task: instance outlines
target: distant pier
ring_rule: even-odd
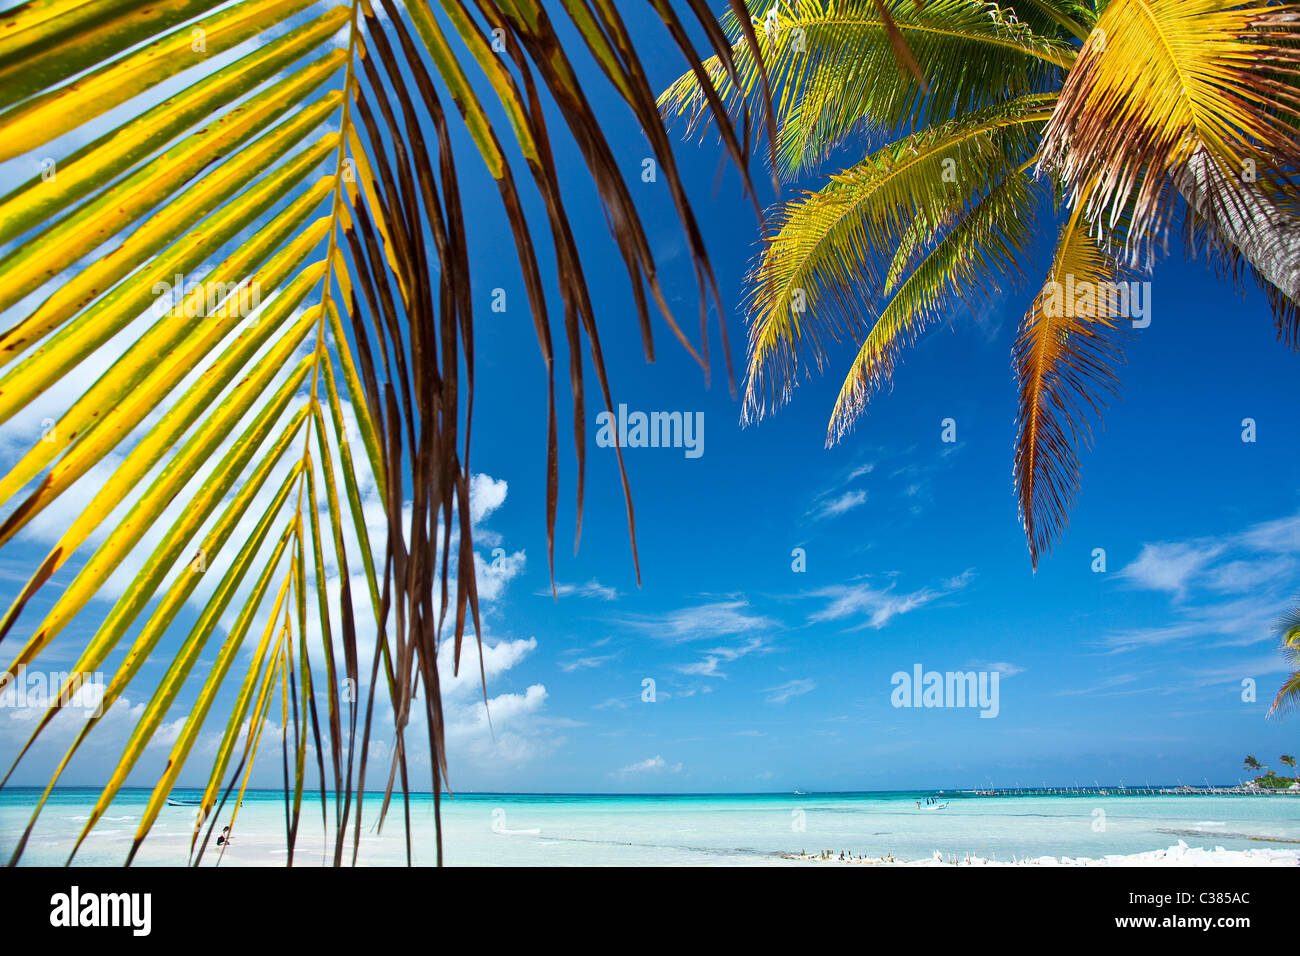
[[[1192,796],[1216,795],[1227,796],[1300,796],[1300,789],[1273,789],[1256,786],[1241,785],[1225,786],[1197,786],[1180,785],[1161,787],[1144,786],[1138,787],[1121,786],[1014,788],[989,788],[958,790],[954,792],[967,796],[992,797],[1049,796],[1084,796],[1095,797],[1118,796]]]

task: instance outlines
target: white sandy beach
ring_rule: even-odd
[[[646,795],[636,796],[463,794],[442,802],[444,860],[451,865],[591,866],[774,866],[829,865],[843,864],[924,866],[985,865],[1184,867],[1297,866],[1300,862],[1300,821],[1294,801],[1234,795],[1072,797],[1068,796],[958,797],[942,812],[917,811],[915,794],[857,794]],[[234,826],[234,841],[223,853],[210,844],[203,866],[282,866],[286,860],[283,798],[272,790],[248,793]],[[87,819],[98,793],[90,788],[58,792],[43,813],[22,860],[27,865],[63,865]],[[129,852],[149,791],[129,790],[122,794],[77,852],[77,864],[120,866]],[[165,806],[135,861],[136,865],[186,865],[193,828],[193,807]],[[362,866],[397,866],[407,862],[400,804],[377,833],[378,795],[367,798],[357,861]],[[332,862],[332,840],[327,848],[318,798],[305,799],[293,864],[312,867]],[[26,826],[38,791],[0,791],[0,860]],[[436,862],[431,799],[417,794],[411,805],[413,863],[424,866]],[[231,821],[226,809],[213,832]],[[194,799],[198,792],[180,792],[180,799]]]

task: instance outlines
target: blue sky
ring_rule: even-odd
[[[1017,393],[1009,355],[1016,325],[1033,293],[1027,285],[957,308],[905,354],[893,388],[878,395],[852,434],[832,450],[824,447],[826,423],[852,347],[832,348],[827,374],[800,382],[789,405],[757,426],[739,427],[740,404],[727,391],[714,315],[712,385],[659,321],[656,363],[645,363],[626,275],[572,144],[556,136],[565,192],[584,258],[616,401],[632,410],[704,413],[704,454],[689,459],[680,448],[627,449],[643,582],[637,587],[613,450],[596,447],[596,379],[588,359],[587,495],[580,549],[572,554],[574,477],[566,357],[556,337],[562,457],[554,600],[550,593],[544,524],[545,376],[497,190],[469,152],[461,151],[475,285],[477,377],[473,449],[491,708],[495,737],[484,729],[473,653],[449,691],[452,787],[463,790],[598,792],[826,790],[1236,781],[1247,751],[1273,766],[1300,741],[1296,723],[1264,719],[1284,668],[1271,627],[1299,587],[1300,535],[1296,356],[1278,342],[1262,295],[1241,294],[1174,247],[1152,276],[1152,322],[1129,342],[1122,399],[1109,409],[1094,451],[1084,453],[1081,497],[1059,542],[1033,574],[1011,483]],[[667,295],[686,329],[697,329],[697,288],[664,180],[640,182],[647,141],[601,79],[583,74],[640,207]],[[757,239],[756,221],[731,168],[714,185],[721,151],[712,137],[677,147],[726,305],[736,305]],[[1000,710],[993,720],[970,708],[893,708],[891,674],[923,669],[1000,671]],[[644,44],[645,68],[658,89],[682,72],[681,57],[665,38]],[[68,783],[98,782],[107,750],[78,763]],[[743,365],[744,322],[736,308],[724,316],[738,366]],[[16,782],[42,784],[55,754],[36,754]],[[1053,235],[1038,236],[1030,281],[1046,271]],[[639,7],[627,13],[634,36],[660,36]],[[14,593],[26,556],[10,554],[2,587]],[[166,752],[158,751],[133,779],[144,784]],[[489,309],[493,289],[506,289],[506,312]],[[1257,441],[1242,442],[1242,419],[1257,422]],[[956,442],[941,441],[942,421],[956,420]],[[278,755],[258,780],[278,784]],[[1093,572],[1095,548],[1106,549],[1106,572]],[[1242,700],[1245,679],[1258,682],[1255,702]],[[806,571],[792,570],[794,548],[806,554]],[[764,205],[775,198],[757,166]],[[201,762],[183,781],[202,781]]]
[[[1262,297],[1239,294],[1175,248],[1152,276],[1152,326],[1135,333],[1123,374],[1125,389],[1083,465],[1083,489],[1066,535],[1033,575],[1010,482],[1016,393],[1009,357],[1015,326],[1032,292],[1009,290],[976,318],[962,306],[907,354],[895,382],[841,446],[824,449],[825,427],[851,346],[839,348],[825,377],[802,382],[790,406],[744,430],[717,365],[711,389],[660,325],[658,362],[643,363],[626,284],[612,259],[601,257],[602,222],[588,221],[589,268],[616,400],[632,409],[704,411],[705,454],[691,461],[678,449],[628,449],[644,581],[636,588],[612,451],[592,448],[581,552],[571,557],[573,466],[563,470],[556,575],[561,585],[588,589],[550,600],[543,547],[543,422],[532,401],[544,379],[520,312],[480,324],[478,469],[509,482],[509,496],[488,524],[529,560],[492,617],[495,634],[538,644],[508,675],[517,690],[543,683],[548,714],[581,723],[553,730],[566,741],[511,785],[512,789],[672,790],[835,789],[1053,783],[1236,780],[1242,753],[1294,750],[1295,728],[1263,717],[1281,674],[1270,626],[1295,588],[1300,537],[1294,356],[1278,343]],[[727,304],[737,303],[756,238],[755,224],[729,171],[713,193],[719,149],[711,138],[678,150]],[[918,664],[941,671],[1003,665],[1001,715],[989,721],[971,710],[893,709],[889,676]],[[664,186],[633,181],[671,296],[688,324],[694,320],[695,289]],[[606,128],[632,170],[647,149],[631,123]],[[651,50],[649,72],[664,81],[677,75],[675,51]],[[744,346],[744,323],[735,311],[726,317],[734,348]],[[1045,271],[1053,236],[1043,236],[1033,262]],[[941,443],[941,420],[956,419],[958,442]],[[1260,701],[1241,701],[1243,678],[1257,680]],[[1092,572],[1093,548],[1106,548],[1107,573]],[[1243,443],[1241,421],[1257,420],[1258,441]],[[656,680],[657,703],[641,702],[643,679]],[[807,572],[791,571],[795,547],[807,551]]]

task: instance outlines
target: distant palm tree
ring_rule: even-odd
[[[1296,668],[1283,683],[1269,711],[1269,715],[1281,715],[1295,708],[1300,702],[1300,600],[1297,605],[1282,616],[1275,628],[1280,637],[1282,651],[1291,667]]]
[[[1291,768],[1294,777],[1296,769],[1296,758],[1292,755],[1285,755],[1285,754],[1280,757],[1281,762],[1285,765]]]
[[[1259,763],[1253,755],[1247,755],[1243,763],[1243,768],[1252,771],[1259,771],[1265,768]]]
[[[826,342],[850,337],[857,346],[829,420],[828,445],[845,435],[878,387],[889,383],[902,351],[957,298],[992,294],[1002,280],[1018,278],[1033,239],[1052,226],[1040,214],[1049,199],[1064,206],[1055,252],[1039,293],[1029,298],[1013,351],[1021,398],[1013,474],[1033,566],[1064,528],[1079,485],[1079,446],[1091,442],[1092,422],[1117,387],[1129,287],[1115,284],[1134,268],[1149,269],[1180,204],[1191,248],[1209,252],[1228,273],[1251,272],[1269,296],[1279,337],[1296,347],[1300,294],[1298,194],[1290,175],[1300,168],[1300,131],[1296,129],[1298,25],[1290,8],[1264,0],[1009,0],[997,4],[971,0],[887,0],[892,24],[870,0],[748,0],[778,114],[777,172],[790,179],[813,171],[837,146],[866,144],[849,166],[776,209],[744,298],[751,326],[743,419],[753,421],[788,401],[802,372],[824,368]],[[744,45],[751,23],[731,11],[721,21],[735,48],[740,80],[733,84],[721,59],[703,64],[735,111],[766,90],[759,64]],[[707,124],[714,104],[695,72],[685,74],[658,99],[664,112],[688,117],[688,132]],[[907,41],[927,85],[895,66],[888,41],[895,33]]]
[[[375,706],[391,709],[383,810],[395,790],[431,789],[436,797],[447,781],[437,657],[446,625],[457,663],[467,623],[480,635],[469,497],[476,307],[465,222],[489,214],[483,195],[462,190],[462,175],[494,182],[517,256],[546,379],[546,536],[552,554],[559,471],[552,315],[561,315],[573,401],[578,528],[583,504],[586,354],[607,408],[612,398],[577,243],[552,143],[566,128],[582,154],[601,212],[584,196],[580,218],[604,215],[630,280],[635,315],[648,357],[653,355],[651,309],[707,369],[707,334],[694,345],[673,320],[625,172],[648,161],[682,222],[704,305],[719,297],[637,46],[614,3],[553,5],[573,21],[559,29],[536,2],[349,0],[325,10],[304,0],[28,2],[7,9],[0,47],[0,161],[26,161],[36,174],[0,198],[0,309],[17,318],[0,336],[0,423],[21,421],[32,439],[0,483],[0,546],[37,523],[62,535],[42,561],[19,555],[35,567],[0,623],[0,638],[22,642],[0,679],[0,692],[24,668],[69,652],[51,645],[97,599],[83,652],[1,784],[59,712],[76,683],[116,660],[102,703],[56,768],[36,813],[105,712],[132,690],[131,737],[76,843],[79,848],[151,744],[171,750],[128,850],[134,858],[213,713],[220,714],[215,752],[190,845],[196,863],[232,788],[246,786],[263,728],[280,718],[290,864],[312,752],[334,864],[342,863],[349,822],[356,854]],[[615,155],[578,76],[599,69],[645,132],[648,157]],[[670,4],[652,5],[688,63],[701,58]],[[688,17],[727,64],[731,48],[702,4]],[[548,302],[536,245],[550,239],[562,308]],[[426,738],[432,757],[428,782],[410,780],[406,756]],[[381,516],[368,522],[363,492],[372,492]],[[184,686],[196,696],[174,710]],[[130,565],[134,579],[109,584]]]

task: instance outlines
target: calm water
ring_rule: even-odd
[[[1250,838],[1300,841],[1300,797],[1035,795],[1004,798],[946,794],[946,810],[918,810],[915,802],[927,793],[881,793],[629,796],[463,794],[442,803],[447,864],[593,865],[782,864],[781,852],[832,850],[909,859],[970,854],[990,858],[1127,854],[1169,847],[1181,839],[1194,847],[1294,849],[1296,845]],[[279,792],[249,792],[239,812],[231,845],[220,865],[278,865],[284,862],[284,808]],[[63,865],[98,793],[92,789],[59,790],[48,802],[22,860],[25,865]],[[120,865],[130,846],[149,792],[124,791],[78,852],[77,863]],[[193,809],[169,806],[163,810],[136,863],[180,866],[186,862]],[[400,802],[395,802],[382,834],[373,832],[380,799],[367,796],[359,863],[400,865],[405,858]],[[40,792],[18,788],[0,792],[0,862],[7,861]],[[323,843],[319,795],[305,800],[295,864],[320,863]],[[432,799],[412,796],[412,825],[415,863],[434,862]],[[176,789],[173,799],[197,799],[200,792]],[[217,862],[213,847],[203,863]],[[229,822],[228,808],[217,829]]]

